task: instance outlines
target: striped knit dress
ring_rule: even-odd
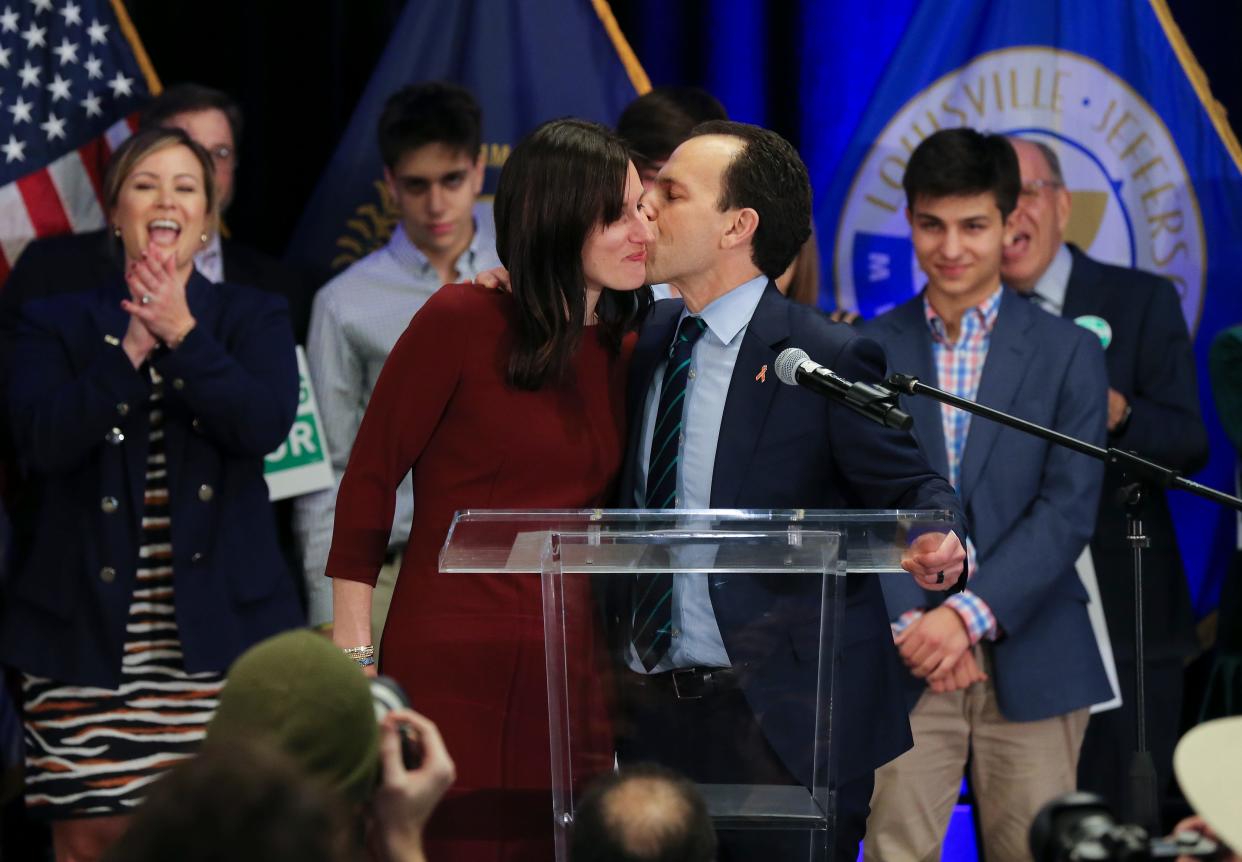
[[[67,685],[25,674],[26,803],[31,812],[52,819],[121,814],[136,808],[143,800],[146,786],[179,761],[192,755],[204,737],[224,680],[219,673],[185,673],[174,608],[169,496],[160,405],[164,384],[154,369],[149,369],[153,385],[149,403],[150,432],[141,543],[134,590],[128,614],[120,689],[115,690]]]

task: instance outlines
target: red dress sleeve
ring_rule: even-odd
[[[338,493],[332,542],[326,568],[326,575],[374,585],[383,564],[394,515],[396,490],[404,476],[411,470],[440,421],[459,382],[469,320],[463,305],[463,286],[449,284],[436,292],[416,313],[385,362],[360,425]]]

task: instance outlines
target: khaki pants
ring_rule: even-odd
[[[372,597],[372,610],[371,619],[372,641],[376,648],[375,656],[378,663],[383,631],[391,603],[393,592],[403,559],[403,552],[397,552],[391,562],[385,564],[380,570]]]
[[[1038,810],[1053,798],[1076,788],[1077,760],[1089,716],[1087,708],[1040,721],[1014,723],[1001,716],[990,678],[963,691],[941,694],[925,691],[910,716],[915,747],[877,771],[864,848],[865,862],[937,862],[959,791],[968,755],[972,755],[971,778],[988,862],[1031,862],[1027,833]]]

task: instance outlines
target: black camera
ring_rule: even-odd
[[[1217,844],[1194,832],[1179,833],[1171,839],[1150,838],[1142,827],[1117,823],[1106,803],[1094,794],[1075,792],[1058,797],[1043,807],[1034,820],[1029,835],[1031,853],[1037,862],[1074,862],[1124,860],[1146,860],[1175,859],[1183,856],[1198,859],[1221,859]]]
[[[377,723],[381,721],[392,710],[410,707],[409,700],[401,686],[391,678],[384,675],[370,679],[372,698]],[[408,725],[402,724],[399,729],[403,762],[407,770],[413,770],[421,767],[424,759],[425,753],[422,743],[417,734]]]

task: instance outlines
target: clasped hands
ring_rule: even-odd
[[[175,349],[194,326],[195,320],[189,310],[185,291],[187,279],[178,274],[174,253],[166,253],[154,243],[150,243],[147,250],[140,259],[128,262],[124,276],[131,297],[122,301],[121,306],[130,316],[129,324],[121,345],[136,369],[160,343]]]
[[[942,606],[924,614],[894,638],[903,661],[915,676],[926,680],[929,687],[936,692],[958,691],[986,678],[974,657],[965,623],[952,607]],[[922,534],[913,542],[902,565],[922,588],[937,591],[947,590],[956,584],[966,563],[966,551],[955,532]]]

